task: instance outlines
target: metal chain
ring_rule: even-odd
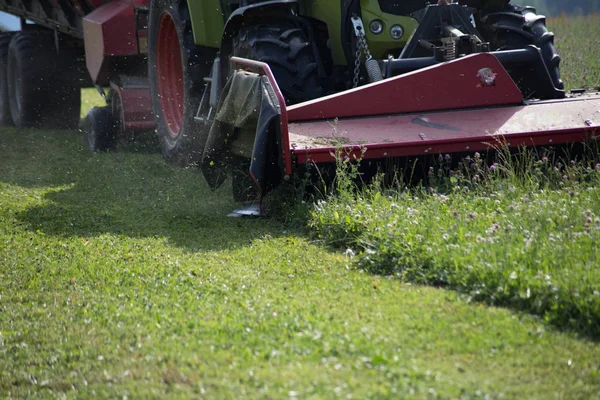
[[[355,57],[354,75],[353,80],[353,88],[357,87],[359,82],[360,68],[360,60],[362,53],[360,46],[357,46]]]
[[[353,88],[356,88],[358,86],[360,73],[360,66],[361,56],[364,51],[364,55],[365,53],[366,60],[370,60],[372,57],[367,44],[366,38],[362,30],[358,35],[358,40],[356,52],[355,57],[355,61],[353,83]]]
[[[357,38],[357,44],[355,58],[353,84],[354,89],[359,85],[360,71],[360,67],[361,57],[363,52],[367,61],[371,61],[372,57],[368,47],[363,24],[361,20],[358,16],[354,15],[353,14],[352,21],[354,28],[355,35]]]
[[[361,45],[366,56],[366,60],[370,60],[372,57],[366,40],[366,36],[362,33],[359,38],[360,45]]]

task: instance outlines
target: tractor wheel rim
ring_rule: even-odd
[[[159,24],[157,37],[157,73],[159,101],[162,109],[162,113],[169,136],[176,138],[180,133],[183,123],[184,92],[183,77],[183,72],[179,41],[174,20],[169,13],[164,13],[161,18]]]

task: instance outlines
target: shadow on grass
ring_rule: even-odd
[[[231,189],[228,183],[216,192],[212,192],[197,169],[184,169],[168,165],[159,154],[148,154],[142,151],[121,151],[113,153],[91,153],[85,149],[78,133],[61,131],[49,132],[8,130],[0,133],[2,152],[10,155],[0,161],[0,170],[8,172],[0,175],[0,181],[38,191],[41,199],[28,206],[15,207],[21,209],[16,216],[26,229],[50,235],[66,237],[88,237],[106,234],[121,235],[134,238],[163,237],[175,245],[194,251],[222,250],[250,244],[252,240],[268,234],[273,237],[281,235],[285,228],[279,219],[245,219],[227,217],[228,213],[240,205],[231,201]]]

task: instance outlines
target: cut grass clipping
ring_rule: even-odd
[[[356,164],[337,162],[337,194],[317,203],[311,223],[319,238],[336,245],[347,247],[358,267],[373,273],[394,276],[408,282],[447,286],[468,294],[473,299],[496,305],[504,305],[531,312],[560,327],[571,328],[594,337],[600,336],[600,158],[592,156],[580,161],[553,161],[546,156],[536,159],[536,153],[524,150],[513,156],[501,150],[501,162],[487,166],[478,152],[462,161],[462,168],[449,170],[450,154],[440,158],[439,166],[429,168],[429,189],[386,190],[376,183],[364,188],[354,186],[352,178],[358,175]]]

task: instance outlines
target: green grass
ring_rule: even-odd
[[[475,300],[482,300],[491,304],[508,306],[538,314],[559,327],[572,329],[596,339],[600,338],[600,205],[600,160],[573,162],[566,166],[546,159],[530,162],[523,173],[518,163],[507,159],[487,169],[477,152],[464,169],[449,170],[449,165],[431,169],[430,194],[420,189],[390,191],[375,185],[356,190],[345,178],[353,172],[342,163],[338,168],[338,194],[318,203],[313,215],[312,225],[317,231],[316,237],[337,246],[346,246],[357,252],[357,265],[369,272],[397,277],[404,281],[447,286],[460,290]],[[518,160],[534,160],[534,154],[527,153]]]
[[[588,16],[570,17],[557,17],[549,19],[548,24],[549,29],[554,32],[557,51],[561,58],[561,76],[567,89],[586,87],[591,89],[600,85],[600,65],[598,61],[600,57],[600,36],[598,26],[600,15],[594,14]]]
[[[158,154],[139,152],[92,154],[84,150],[80,132],[22,131],[3,129],[0,136],[0,396],[11,398],[117,398],[292,398],[600,398],[600,344],[575,330],[558,330],[555,321],[517,310],[486,305],[474,295],[402,282],[386,275],[373,274],[356,263],[359,258],[325,245],[304,228],[287,225],[279,219],[231,219],[224,216],[235,207],[226,188],[212,194],[197,171],[169,167]],[[576,197],[556,189],[548,199],[531,192],[527,203],[518,196],[521,192],[499,191],[502,223],[533,224],[538,238],[553,232],[562,239],[573,233],[582,249],[596,255],[597,249],[583,234],[587,207],[597,216],[597,185],[588,193],[571,181]],[[460,222],[473,233],[491,224],[493,195],[475,190],[444,201],[438,196],[402,200],[422,206],[421,217],[441,208],[459,212]],[[563,229],[535,225],[537,200],[553,201],[573,219],[573,227],[560,225]],[[542,243],[548,251],[570,250],[575,264],[587,260],[567,239],[561,248]],[[456,260],[475,263],[485,253],[472,242],[472,255],[456,250]],[[433,233],[456,216],[442,212],[429,234]],[[567,286],[580,275],[571,276],[564,271],[551,281]],[[99,96],[88,90],[84,104],[98,104]],[[417,236],[393,241],[392,246],[415,242]],[[479,213],[474,220],[467,215],[471,206]],[[373,238],[390,231],[372,231]]]
[[[309,240],[303,230],[291,229],[274,219],[261,220],[231,219],[223,216],[233,208],[227,190],[212,194],[196,171],[168,167],[158,155],[134,153],[92,154],[83,150],[79,133],[2,130],[1,138],[0,229],[0,390],[3,396],[43,398],[63,394],[72,397],[136,397],[279,398],[294,395],[303,398],[347,397],[360,398],[437,397],[446,398],[594,398],[600,389],[600,345],[574,334],[560,332],[540,318],[471,302],[466,296],[439,289],[407,285],[395,279],[363,273],[353,268],[351,258]]]

